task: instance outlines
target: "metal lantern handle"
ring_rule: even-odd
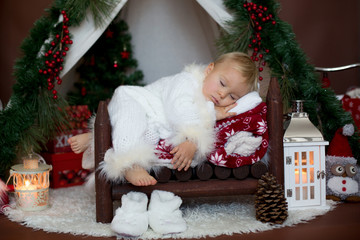
[[[39,159],[39,163],[46,164],[46,162],[44,158],[40,155],[38,153]]]
[[[320,179],[320,176],[322,180],[323,179],[326,177],[326,173],[323,171],[317,171],[317,179]]]

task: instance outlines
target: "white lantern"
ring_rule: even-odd
[[[42,210],[48,207],[49,191],[49,173],[53,166],[46,164],[44,160],[39,154],[32,153],[27,156],[23,158],[23,164],[18,164],[11,167],[10,174],[10,178],[13,177],[14,188],[15,192],[16,203],[19,208],[25,211],[37,211]]]
[[[293,110],[289,126],[286,130],[283,138],[284,146],[284,183],[285,193],[288,203],[288,208],[291,209],[309,207],[326,208],[326,195],[325,160],[325,147],[328,143],[323,137],[321,133],[310,121],[307,113],[303,112],[303,101],[298,100],[294,102]]]

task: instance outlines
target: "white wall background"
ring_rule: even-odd
[[[216,56],[215,40],[218,35],[218,29],[217,25],[204,9],[194,0],[130,0],[122,11],[121,16],[128,24],[132,39],[134,58],[138,60],[139,68],[144,74],[144,82],[150,83],[164,76],[168,76],[181,71],[185,65],[193,62],[207,64],[213,60]]]

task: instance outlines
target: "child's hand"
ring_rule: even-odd
[[[178,170],[179,171],[183,169],[186,171],[188,170],[190,166],[195,153],[197,148],[195,144],[193,142],[189,141],[185,141],[180,144],[172,149],[169,153],[174,154],[174,156],[171,162],[172,163],[174,167],[173,168]]]
[[[227,112],[236,106],[237,104],[236,102],[228,106],[224,107],[219,107],[215,106],[216,115],[216,119],[217,121],[220,120],[233,116],[234,116],[238,115],[234,112]]]

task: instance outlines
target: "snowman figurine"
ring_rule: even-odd
[[[333,139],[330,144],[327,152],[326,161],[326,191],[327,199],[331,199],[337,201],[360,202],[360,191],[359,187],[360,177],[360,173],[359,169],[357,165],[357,160],[353,156],[347,137],[352,135],[354,132],[354,128],[352,124],[348,124],[343,127],[337,130]]]

